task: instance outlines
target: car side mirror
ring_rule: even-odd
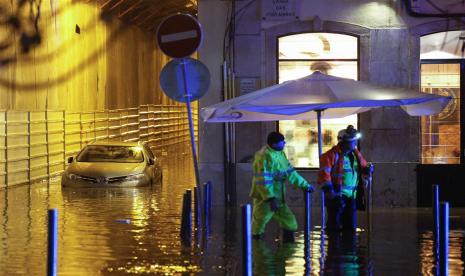
[[[153,159],[151,158],[148,159],[148,164],[150,165],[154,165],[155,163]]]
[[[68,164],[72,163],[74,159],[72,156],[70,157],[69,157],[67,161],[68,161]]]

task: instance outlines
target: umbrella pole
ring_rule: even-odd
[[[324,110],[316,110],[317,115],[317,119],[318,139],[318,149],[319,159],[321,158],[322,152],[322,138],[321,119],[321,112]],[[322,190],[321,198],[321,202],[320,206],[321,212],[321,228],[322,232],[324,230],[325,220],[325,206],[324,193]]]
[[[318,148],[319,158],[322,154],[322,137],[321,120],[321,112],[324,110],[316,110],[317,114],[317,119],[318,137]]]

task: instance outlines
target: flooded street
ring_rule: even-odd
[[[95,275],[111,273],[131,274],[138,272],[167,272],[198,271],[195,260],[189,254],[182,254],[179,239],[179,230],[182,193],[194,185],[189,180],[192,172],[184,170],[191,165],[179,158],[174,160],[166,160],[166,167],[181,167],[177,172],[164,170],[165,184],[147,188],[93,188],[62,188],[58,179],[49,184],[43,183],[19,187],[1,191],[0,209],[2,214],[0,218],[1,227],[0,270],[3,275],[46,275],[47,240],[47,209],[58,208],[58,267],[59,275]]]
[[[46,275],[47,265],[47,209],[58,208],[58,275],[177,275],[185,273],[189,275],[242,275],[240,243],[241,235],[239,209],[226,210],[218,206],[213,206],[211,227],[206,239],[193,239],[193,248],[182,246],[179,238],[183,192],[194,186],[191,161],[187,154],[163,160],[164,184],[148,188],[62,189],[59,178],[50,183],[43,183],[0,190],[0,275]],[[275,223],[270,224],[264,241],[254,241],[254,275],[318,275],[322,274],[343,275],[434,275],[434,262],[430,209],[374,209],[372,231],[366,231],[364,214],[360,214],[360,228],[356,234],[329,234],[320,232],[319,210],[314,210],[312,218],[314,225],[307,255],[302,232],[297,233],[297,243],[283,244],[279,241],[280,231]],[[465,209],[451,209],[449,261],[449,275],[463,275],[465,254],[464,230],[465,226]],[[299,219],[300,230],[303,225],[303,208],[294,207],[295,214]]]

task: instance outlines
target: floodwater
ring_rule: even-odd
[[[242,275],[241,234],[239,208],[227,209],[213,205],[211,223],[208,231],[194,236],[191,247],[182,246],[179,238],[183,192],[194,186],[191,160],[187,154],[164,159],[164,184],[150,188],[74,189],[61,189],[59,178],[49,183],[38,183],[0,190],[0,275],[47,275],[47,209],[58,208],[58,275]],[[269,224],[265,240],[253,242],[253,268],[256,275],[435,275],[435,263],[432,238],[430,209],[405,208],[385,209],[374,208],[371,231],[367,230],[364,214],[360,214],[360,229],[355,233],[328,234],[320,231],[318,210],[314,210],[312,219],[315,224],[310,236],[310,246],[306,248],[301,230],[297,234],[297,242],[283,245],[280,240],[280,231],[275,223]],[[449,275],[463,275],[465,254],[465,209],[451,209],[450,228]],[[303,209],[295,206],[294,210],[298,218],[303,218]]]

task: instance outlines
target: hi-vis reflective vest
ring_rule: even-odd
[[[255,199],[262,200],[267,200],[274,197],[280,200],[284,201],[285,189],[285,182],[287,178],[291,184],[302,189],[306,189],[310,187],[310,184],[292,167],[283,151],[276,151],[267,145],[256,152],[253,164],[253,169],[254,173],[252,181],[252,187],[250,192],[250,196]]]
[[[327,188],[332,188],[336,193],[342,192],[343,187],[344,167],[343,169],[344,159],[341,149],[339,144],[320,156],[320,170],[319,170],[317,183],[324,189]],[[362,177],[362,169],[364,169],[368,166],[367,162],[359,151],[355,148],[354,153],[356,158],[358,162],[358,175]]]

